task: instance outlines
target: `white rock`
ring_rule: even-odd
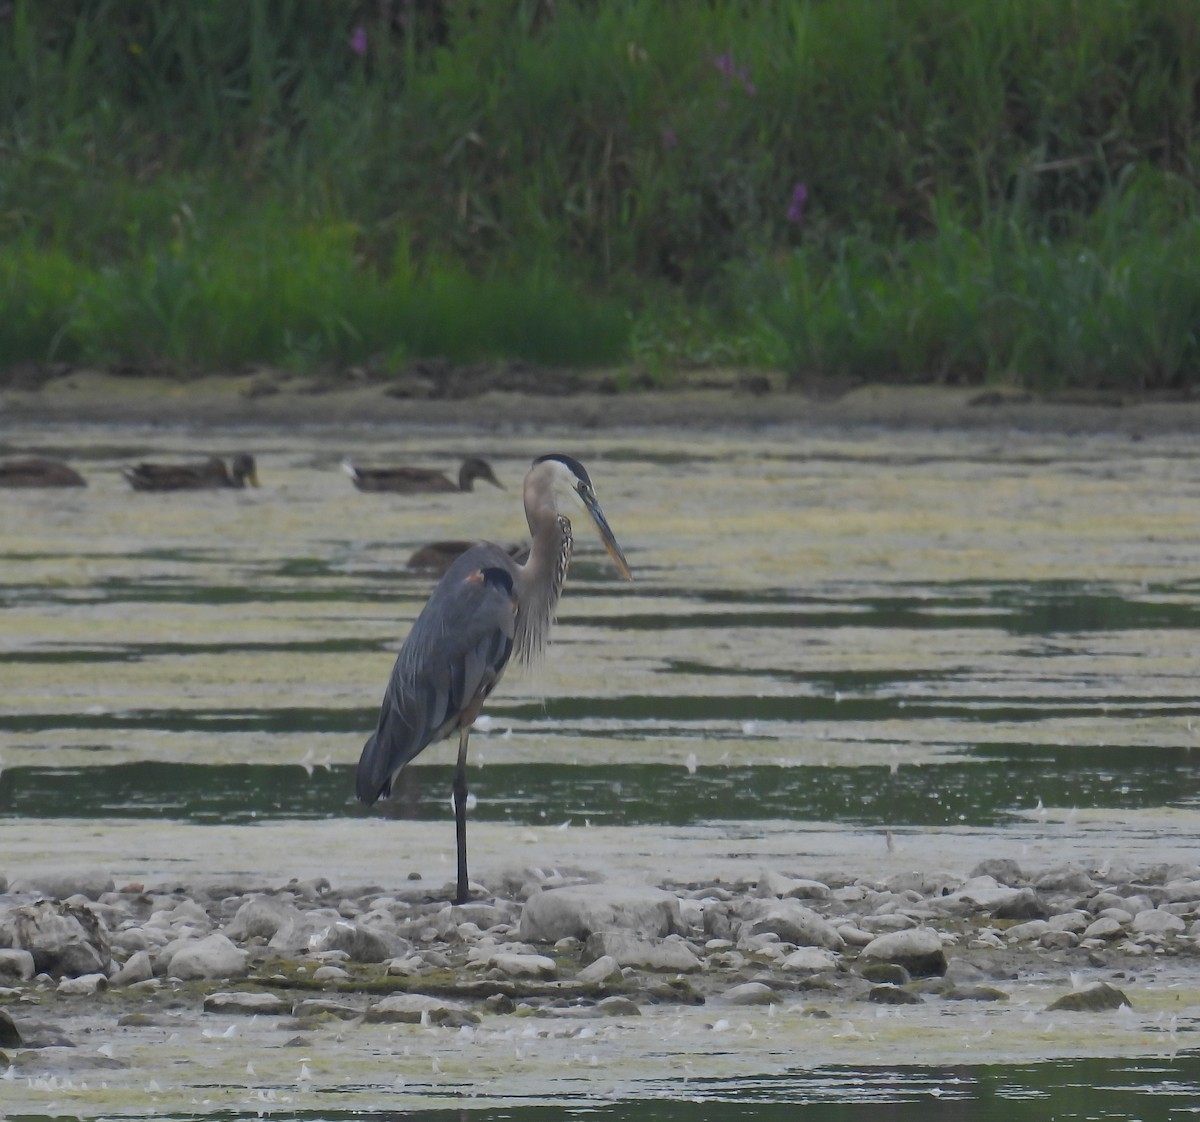
[[[611,956],[603,955],[581,969],[576,976],[576,980],[585,984],[601,984],[611,979],[618,979],[622,976],[620,964]]]
[[[1123,924],[1111,916],[1104,916],[1091,923],[1082,933],[1083,939],[1111,939],[1123,933]]]
[[[721,993],[716,999],[719,1003],[734,1005],[760,1005],[777,1003],[778,998],[774,990],[765,984],[758,982],[746,982],[729,988]]]
[[[364,1019],[369,1022],[400,1023],[421,1023],[423,1018],[434,1024],[450,1018],[456,1014],[465,1015],[465,1010],[458,1004],[422,994],[396,994],[384,998],[368,1007]]]
[[[1150,909],[1139,912],[1133,919],[1131,926],[1133,932],[1140,934],[1171,935],[1181,934],[1186,928],[1186,924],[1184,920],[1170,912],[1158,909]]]
[[[107,972],[111,963],[110,943],[107,927],[100,916],[88,906],[41,900],[15,908],[11,917],[11,940],[14,947],[29,951],[34,960],[36,970],[59,976],[77,976],[90,973]]]
[[[35,971],[34,956],[27,950],[18,948],[8,949],[0,949],[0,978],[27,981],[33,978]]]
[[[621,966],[631,966],[655,970],[667,970],[685,973],[699,971],[703,966],[702,962],[685,942],[679,939],[653,940],[643,939],[625,931],[595,932],[587,939],[584,955],[591,960],[609,956]]]
[[[93,973],[70,978],[65,977],[61,979],[57,987],[57,993],[66,996],[89,996],[107,988],[108,984],[108,976],[102,973]]]
[[[501,953],[492,954],[488,960],[489,965],[512,977],[554,978],[557,973],[557,964],[551,957],[538,954]]]
[[[815,947],[800,947],[782,959],[781,967],[792,972],[811,974],[837,968],[838,958],[832,951],[825,948]]]
[[[841,948],[844,944],[843,938],[831,924],[815,911],[792,899],[753,902],[759,907],[747,909],[750,919],[741,927],[739,942],[746,937],[767,933],[775,934],[782,941],[801,946],[821,946],[833,949]]]
[[[206,1012],[227,1014],[231,1013],[276,1015],[290,1012],[290,1006],[284,999],[273,993],[257,993],[233,991],[210,994],[204,998],[203,1007]]]
[[[562,937],[573,936],[583,941],[597,931],[623,931],[642,939],[658,938],[684,930],[678,899],[674,894],[652,888],[635,888],[601,885],[581,885],[550,889],[536,894],[527,901],[521,915],[518,938],[539,943],[553,943]]]
[[[861,951],[862,958],[894,963],[904,966],[914,977],[943,974],[946,968],[946,960],[940,935],[933,928],[919,927],[880,935]]]
[[[153,977],[153,967],[149,952],[142,950],[138,950],[110,977],[110,984],[115,987],[122,987],[147,980]]]
[[[251,897],[244,902],[225,928],[225,933],[231,941],[240,942],[253,937],[260,937],[270,940],[284,925],[297,923],[302,913],[294,904],[275,896],[260,894]]]
[[[239,949],[223,934],[215,933],[202,939],[194,940],[181,948],[172,956],[167,972],[169,976],[184,980],[202,978],[218,979],[244,976],[248,972],[246,952]]]

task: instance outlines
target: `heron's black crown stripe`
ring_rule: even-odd
[[[563,464],[590,488],[592,486],[590,478],[586,470],[580,462],[569,455],[557,453],[551,453],[537,458],[533,461],[533,465],[550,460],[555,460]]]

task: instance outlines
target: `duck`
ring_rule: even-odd
[[[426,544],[414,551],[407,561],[407,568],[415,572],[428,573],[439,576],[443,575],[455,560],[478,542],[463,540],[444,540]],[[515,562],[522,565],[527,559],[530,546],[512,544],[506,547],[506,551]]]
[[[246,452],[235,455],[228,467],[223,459],[214,456],[203,462],[173,465],[144,462],[122,468],[122,474],[133,488],[140,491],[161,491],[219,489],[242,489],[247,483],[257,488],[259,484],[254,457]]]
[[[400,493],[471,492],[476,479],[482,479],[499,488],[504,489],[488,462],[478,457],[467,457],[461,464],[457,484],[443,473],[435,469],[420,467],[397,467],[370,469],[357,468],[349,458],[342,460],[342,467],[359,491]]]
[[[79,473],[62,461],[45,457],[29,457],[0,462],[0,487],[15,488],[86,487],[86,481]]]

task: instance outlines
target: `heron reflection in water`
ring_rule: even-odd
[[[467,751],[470,730],[484,703],[500,679],[514,651],[520,662],[532,663],[545,649],[572,553],[572,526],[560,503],[577,499],[593,520],[601,540],[623,577],[631,579],[630,569],[600,506],[584,465],[567,455],[551,454],[535,459],[524,480],[523,500],[532,542],[527,562],[519,565],[503,547],[489,542],[471,546],[453,562],[435,588],[401,648],[384,695],[376,731],[365,743],[356,772],[356,796],[368,805],[389,794],[396,774],[425,748],[457,731],[459,743],[453,788],[457,847],[457,903],[470,898],[466,847]]]

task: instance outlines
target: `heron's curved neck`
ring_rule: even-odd
[[[524,495],[526,515],[531,535],[531,547],[528,560],[522,568],[521,603],[517,621],[516,652],[519,659],[527,663],[536,659],[542,652],[547,643],[572,552],[571,522],[558,511],[553,499],[527,484]]]

